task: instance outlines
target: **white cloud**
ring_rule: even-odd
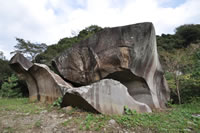
[[[178,26],[187,23],[200,23],[200,12],[198,11],[200,6],[200,0],[186,0],[184,3],[179,0],[179,2],[175,8],[166,5],[170,3],[173,4],[174,0],[66,0],[19,0],[15,1],[11,0],[7,0],[5,1],[0,1],[1,8],[0,9],[0,50],[3,51],[7,58],[9,58],[9,52],[13,50],[14,44],[16,46],[15,37],[18,37],[35,42],[43,42],[49,44],[55,43],[61,38],[68,36],[70,36],[72,31],[78,31],[92,24],[96,24],[103,27],[111,27],[130,24],[147,21],[153,22],[155,26],[157,34],[166,33],[173,33],[174,29]]]

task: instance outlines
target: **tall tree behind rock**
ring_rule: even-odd
[[[18,41],[17,45],[14,46],[16,50],[10,53],[13,54],[19,53],[24,54],[24,56],[28,58],[29,60],[33,61],[35,59],[36,55],[40,54],[41,53],[46,50],[47,46],[46,44],[42,43],[40,44],[36,43],[32,43],[29,41],[25,41],[25,40],[20,38],[16,38],[17,43]]]
[[[200,25],[198,24],[184,24],[186,25],[182,25],[176,28],[176,32],[175,35],[181,39],[183,39],[184,40],[183,45],[183,46],[187,47],[188,46],[192,43],[194,43],[198,44],[199,41],[200,43]]]
[[[1,50],[0,53],[0,58],[1,60],[5,60],[5,57],[3,52]]]

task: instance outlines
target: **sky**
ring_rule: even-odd
[[[60,39],[66,37],[70,37],[76,34],[84,28],[94,24],[103,27],[114,27],[143,22],[153,22],[157,35],[163,34],[173,34],[176,27],[185,24],[200,24],[200,0],[0,0],[0,51],[2,51],[8,60],[12,56],[9,52],[14,51],[14,47],[17,43],[15,39],[16,37],[25,39],[30,41],[34,43],[45,43],[49,45],[57,43]]]

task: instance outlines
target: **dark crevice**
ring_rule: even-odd
[[[105,77],[105,79],[113,79],[118,81],[123,84],[123,85],[127,87],[128,91],[129,94],[136,100],[140,102],[145,103],[150,106],[154,106],[150,90],[145,80],[142,78],[135,75],[129,70],[124,70],[120,71],[112,73]]]
[[[62,79],[68,83],[69,83],[74,87],[79,87],[84,86],[86,85],[74,82],[71,81],[66,79],[60,75],[58,76],[61,76]]]
[[[79,107],[79,108],[93,113],[97,113],[98,114],[99,112],[87,102],[87,101],[77,94],[74,94],[66,93],[64,97],[63,96],[63,100],[61,104],[61,107],[71,106],[74,107]]]

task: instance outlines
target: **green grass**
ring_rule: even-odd
[[[115,120],[116,118],[117,122],[124,126],[129,128],[131,127],[135,127],[139,126],[144,128],[148,128],[154,131],[161,132],[186,132],[189,130],[195,132],[200,132],[200,118],[192,116],[195,114],[200,114],[200,103],[191,103],[193,104],[173,105],[171,109],[171,110],[163,112],[159,112],[148,114],[145,113],[143,114],[134,113],[130,115],[116,116],[115,115]]]
[[[4,132],[2,133],[14,133],[15,129],[11,127],[6,127],[5,129],[4,127]]]
[[[0,98],[0,113],[8,111],[12,111],[24,113],[31,113],[29,114],[35,113],[35,114],[39,113],[46,108],[38,104],[33,102],[31,103],[28,98]]]
[[[80,125],[80,129],[83,130],[87,130],[92,129],[96,131],[98,131],[105,126],[106,122],[109,120],[109,116],[101,115],[97,115],[89,113],[85,118]]]
[[[195,117],[192,115],[199,114],[200,114],[200,102],[195,102],[195,103],[179,105],[171,105],[172,107],[166,110],[158,112],[150,113],[145,113],[141,114],[134,112],[136,111],[128,112],[127,113],[127,114],[119,116],[120,115],[107,115],[95,114],[87,113],[83,116],[76,116],[72,119],[65,122],[62,124],[65,126],[72,124],[73,125],[75,120],[77,126],[79,123],[79,129],[82,130],[87,130],[98,131],[105,127],[108,123],[109,120],[113,119],[118,123],[121,128],[130,129],[143,129],[138,131],[148,131],[150,130],[154,132],[164,132],[168,133],[168,132],[172,133],[183,132],[195,132],[200,133],[200,117]]]
[[[74,127],[74,126],[80,130],[103,131],[104,128],[109,128],[109,120],[114,119],[120,128],[126,129],[132,131],[144,132],[148,131],[157,132],[175,133],[180,132],[191,132],[200,133],[200,118],[193,115],[200,114],[200,101],[197,101],[190,104],[175,105],[171,105],[171,108],[163,111],[151,113],[147,113],[139,114],[134,111],[126,110],[126,114],[121,116],[117,115],[112,115],[92,114],[76,108],[69,112],[59,111],[63,109],[54,108],[50,108],[59,113],[65,113],[66,117],[66,121],[60,124],[65,127]],[[8,99],[2,98],[4,99],[0,99],[0,114],[7,111],[7,112],[11,111],[27,113],[34,114],[40,112],[45,109],[48,110],[48,106],[42,104],[36,103],[30,103],[27,98],[12,99]],[[42,123],[40,120],[35,122],[35,127],[40,127]],[[6,130],[13,130],[10,127]]]
[[[34,126],[38,128],[41,127],[42,123],[41,125],[41,120],[37,120],[34,124]]]

